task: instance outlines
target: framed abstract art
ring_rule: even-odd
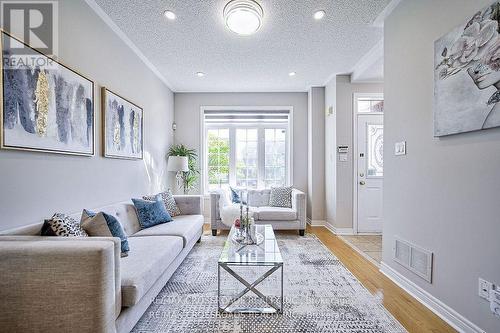
[[[500,126],[500,2],[496,1],[489,6],[474,13],[461,25],[436,41],[434,49],[434,135],[438,137],[453,134],[487,129]]]
[[[2,149],[24,150],[77,155],[93,156],[95,148],[94,82],[70,68],[39,52],[6,32],[1,31],[2,64],[1,89],[2,90],[0,138]]]
[[[143,109],[135,104],[106,88],[102,88],[103,135],[104,141],[103,153],[105,157],[125,159],[143,159],[144,140],[143,135],[144,126],[143,121]]]

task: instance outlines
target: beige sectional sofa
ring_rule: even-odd
[[[275,230],[298,230],[300,235],[304,235],[306,227],[306,197],[305,193],[297,189],[293,189],[292,194],[292,208],[269,207],[270,189],[263,189],[261,190],[248,190],[246,196],[247,201],[252,210],[254,219],[256,224],[271,224]],[[213,236],[217,236],[217,230],[226,229],[230,229],[221,221],[220,210],[220,192],[214,192],[210,194],[211,208],[211,226]]]
[[[120,257],[120,238],[91,237],[81,238],[57,237],[40,237],[42,223],[0,232],[0,330],[7,332],[129,332],[194,246],[201,239],[204,220],[201,207],[201,196],[174,196],[182,215],[174,217],[174,221],[141,230],[134,206],[131,202],[124,202],[96,209],[113,215],[118,218],[128,236],[130,251],[128,257]],[[80,220],[80,212],[71,217]]]

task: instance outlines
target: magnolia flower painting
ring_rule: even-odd
[[[500,126],[500,2],[496,1],[495,3],[474,14],[469,20],[435,42],[434,99],[434,136],[441,136],[486,129]]]
[[[127,159],[143,159],[143,109],[122,97],[103,87],[102,89],[104,120],[104,157]]]

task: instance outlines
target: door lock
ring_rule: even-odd
[[[365,181],[360,181],[359,184],[361,185],[365,185],[366,184]]]
[[[364,177],[365,176],[364,173],[360,173],[359,175],[360,177]]]

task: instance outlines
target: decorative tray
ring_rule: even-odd
[[[257,245],[261,244],[264,240],[264,236],[260,233],[256,233],[254,239],[255,242],[251,244],[249,244],[245,243],[245,237],[244,237],[240,235],[236,232],[234,232],[232,236],[232,241],[238,244],[253,245]]]

